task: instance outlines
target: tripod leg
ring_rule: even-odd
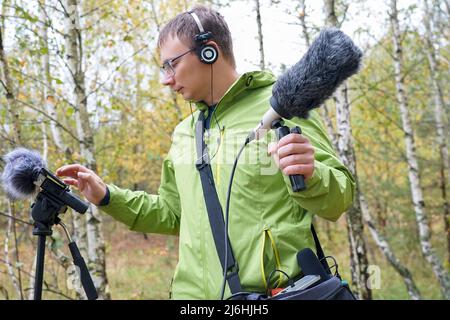
[[[34,300],[41,300],[42,295],[42,291],[43,275],[44,267],[45,249],[46,235],[39,235],[38,238],[37,256],[36,263],[35,281],[34,286]]]

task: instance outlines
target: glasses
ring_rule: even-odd
[[[193,48],[171,59],[167,60],[163,63],[162,67],[160,67],[160,71],[161,75],[164,80],[175,75],[175,67],[172,63],[181,58],[187,54],[195,50],[195,48]]]

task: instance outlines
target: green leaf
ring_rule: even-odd
[[[54,79],[56,83],[59,84],[63,84],[63,81],[58,78],[53,78],[53,81]]]
[[[126,35],[123,39],[123,41],[127,42],[131,42],[133,39],[133,37],[129,35]]]
[[[67,117],[71,117],[73,115],[74,111],[75,111],[73,107],[68,107],[66,111],[66,115]]]
[[[38,51],[43,55],[48,54],[49,52],[48,48],[47,47],[43,47]]]

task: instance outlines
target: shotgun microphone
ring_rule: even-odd
[[[281,119],[290,119],[294,117],[308,118],[309,111],[320,106],[326,99],[330,97],[340,84],[359,70],[363,53],[353,42],[351,38],[336,28],[325,28],[317,37],[301,60],[285,72],[274,84],[270,101],[271,108],[265,113],[261,121],[249,135],[247,139],[248,142],[262,137],[265,130],[271,129],[274,121]]]

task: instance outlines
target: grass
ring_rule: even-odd
[[[113,221],[112,226],[112,232],[108,232],[106,239],[108,244],[107,247],[106,264],[112,299],[168,299],[171,280],[177,261],[178,244],[177,237],[172,236],[154,235],[148,235],[146,240],[143,234],[129,231],[127,228]]]

